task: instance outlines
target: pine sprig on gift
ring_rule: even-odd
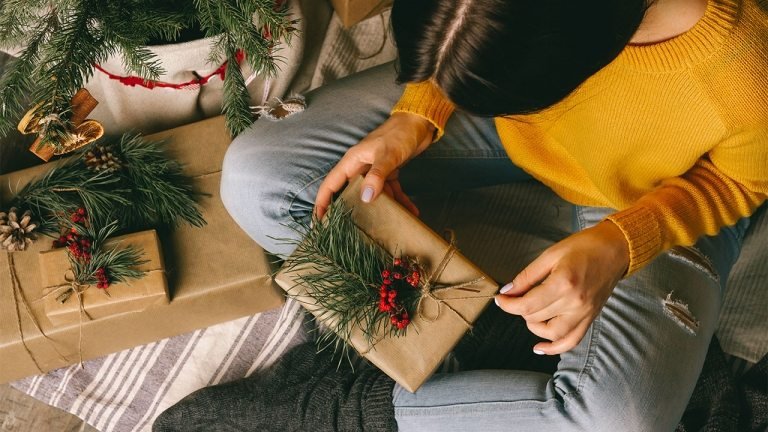
[[[370,347],[383,336],[404,335],[407,329],[393,326],[388,315],[379,308],[382,271],[390,266],[395,259],[358,229],[352,218],[351,210],[347,209],[342,200],[338,200],[330,207],[323,221],[314,220],[312,226],[299,228],[304,240],[292,242],[297,248],[285,261],[284,271],[291,272],[308,268],[316,271],[299,271],[295,286],[303,285],[319,308],[318,320],[329,325],[329,331],[323,332],[317,340],[321,350],[333,346],[334,351],[347,355],[349,342],[354,326],[361,329]],[[419,289],[411,289],[400,292],[400,301],[406,310],[414,310],[420,296]],[[292,291],[288,290],[288,295],[295,296]]]
[[[20,190],[12,202],[13,206],[31,211],[40,221],[39,231],[49,234],[59,230],[58,218],[62,215],[67,215],[79,207],[84,206],[96,214],[110,214],[115,208],[126,207],[131,203],[125,198],[129,190],[122,187],[119,178],[109,176],[105,173],[94,174],[82,168],[76,160],[71,160],[53,168],[40,179],[29,183]]]
[[[88,213],[102,218],[106,215],[119,215],[119,230],[132,231],[160,225],[175,227],[184,222],[198,227],[206,225],[196,201],[189,178],[184,175],[180,164],[166,155],[159,143],[144,140],[140,135],[123,135],[120,141],[110,144],[94,143],[78,150],[73,157],[59,164],[42,177],[29,183],[18,192],[11,204],[19,209],[30,210],[41,222],[40,231],[49,234],[59,231],[58,217],[71,214],[75,209],[82,207],[88,209]],[[99,153],[99,158],[113,157],[120,163],[96,160],[94,152]],[[108,169],[100,169],[99,162],[107,163]]]
[[[132,204],[125,207],[121,222],[131,227],[150,226],[159,224],[174,227],[183,221],[199,228],[206,223],[195,200],[195,196],[189,178],[183,174],[181,164],[175,160],[168,157],[163,150],[161,143],[145,141],[141,136],[133,134],[125,134],[118,143],[106,146],[120,161],[122,167],[106,174],[119,179],[124,188],[130,190],[128,201]],[[95,145],[86,147],[78,154],[82,159]]]
[[[113,245],[106,245],[107,240],[118,230],[119,226],[116,219],[107,225],[94,220],[87,224],[74,224],[76,235],[90,239],[90,253],[88,259],[77,258],[73,253],[68,253],[70,264],[74,274],[75,281],[82,285],[92,285],[107,288],[99,284],[106,279],[107,285],[126,282],[132,279],[138,279],[144,276],[145,272],[137,268],[147,261],[142,259],[143,251],[132,246],[122,248],[119,244]]]

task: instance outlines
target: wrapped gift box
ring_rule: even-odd
[[[360,327],[352,329],[349,344],[361,354],[409,391],[414,391],[424,383],[469,329],[468,324],[474,322],[492,299],[498,288],[494,281],[459,253],[455,253],[435,283],[450,286],[476,281],[471,286],[472,292],[462,289],[441,289],[434,295],[445,303],[441,306],[431,299],[424,299],[423,315],[415,314],[405,336],[381,336],[372,347]],[[341,196],[347,206],[351,208],[355,225],[393,256],[406,256],[415,258],[431,272],[442,262],[452,246],[405,209],[386,195],[382,195],[371,204],[363,204],[360,200],[360,179],[348,187]],[[301,285],[299,276],[321,271],[316,265],[283,268],[276,276],[277,283],[292,296],[297,298],[317,319],[326,324],[331,324],[335,318],[321,310],[314,299],[309,295],[306,287]]]
[[[272,259],[238,227],[226,211],[219,196],[220,172],[224,154],[231,141],[221,116],[147,137],[154,140],[165,140],[169,153],[185,165],[185,173],[192,177],[207,225],[202,228],[183,226],[168,234],[161,235],[171,301],[166,305],[154,305],[140,312],[110,316],[93,321],[56,326],[46,317],[38,255],[51,248],[51,242],[45,237],[35,243],[26,252],[0,253],[0,383],[77,363],[80,353],[85,360],[260,312],[280,306],[284,300],[283,293],[272,281]],[[44,174],[51,166],[40,166],[0,176],[0,202],[8,203],[13,194],[30,180]],[[82,329],[82,344],[77,343]]]
[[[79,300],[72,292],[67,278],[71,268],[67,250],[63,248],[54,249],[38,254],[41,274],[42,292],[46,315],[54,326],[59,326],[81,322],[83,320],[97,320],[122,314],[139,312],[155,305],[169,304],[168,289],[158,236],[154,230],[114,237],[105,243],[107,249],[133,247],[142,252],[142,262],[137,268],[145,273],[141,278],[111,285],[106,292],[90,285],[81,291]],[[65,300],[61,302],[61,295],[67,295]]]
[[[348,28],[365,19],[373,16],[382,12],[391,6],[394,0],[330,0],[333,6],[335,11],[341,20],[344,26]]]

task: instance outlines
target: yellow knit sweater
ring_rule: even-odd
[[[701,235],[715,235],[719,229],[753,213],[768,195],[768,0],[709,0],[704,17],[689,31],[670,40],[652,45],[626,47],[617,59],[584,82],[573,94],[553,107],[533,115],[495,118],[496,128],[511,160],[572,204],[610,207],[620,210],[608,217],[626,235],[630,252],[629,274],[637,270],[663,251],[675,245],[692,245]],[[438,139],[453,107],[430,82],[409,84],[393,112],[412,112],[428,119],[438,128]]]

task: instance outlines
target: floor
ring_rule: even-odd
[[[95,432],[96,430],[70,414],[56,408],[47,405],[11,387],[7,384],[0,384],[0,431],[5,432]],[[22,137],[14,131],[6,137],[0,138],[0,173],[12,170],[35,163],[34,157],[29,157],[23,149],[29,145],[31,138]],[[0,52],[0,76],[8,61],[8,56]]]
[[[7,432],[96,432],[97,430],[83,422],[78,418],[66,412],[42,403],[11,387],[4,383],[0,388],[0,431]]]

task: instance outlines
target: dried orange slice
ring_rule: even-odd
[[[40,126],[39,122],[41,118],[37,113],[41,105],[39,104],[28,111],[22,118],[17,126],[17,130],[21,133],[25,135],[34,133],[38,132]]]
[[[92,142],[102,137],[104,133],[104,128],[97,120],[87,119],[76,127],[74,131],[54,154],[59,155],[71,152]]]

